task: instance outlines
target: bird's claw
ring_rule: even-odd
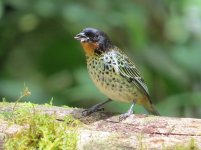
[[[92,107],[88,109],[87,109],[83,111],[82,110],[82,115],[85,116],[87,116],[95,112],[102,111],[105,109],[102,107]]]
[[[86,110],[82,111],[82,116],[86,116],[90,114],[89,110],[87,108]]]
[[[133,114],[133,111],[129,111],[125,113],[120,115],[119,118],[119,120],[120,122],[124,120],[128,117]]]
[[[102,107],[100,108],[98,108],[97,111],[104,111],[104,108]]]

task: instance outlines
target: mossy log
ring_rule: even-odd
[[[120,122],[117,114],[102,112],[98,112],[86,117],[83,117],[82,114],[83,109],[48,106],[38,105],[33,108],[42,113],[50,115],[56,115],[57,121],[63,121],[64,117],[68,115],[72,115],[76,119],[80,120],[84,124],[78,128],[77,149],[81,150],[86,149],[86,150],[91,149],[99,150],[106,149],[110,150],[115,149],[180,149],[201,149],[201,119],[185,118],[177,118],[158,116],[141,115],[135,114]],[[20,132],[26,128],[18,124],[11,124],[6,120],[0,118],[0,149],[3,149],[3,144],[6,136],[8,137]],[[0,113],[7,111],[13,111],[13,104],[9,103],[5,105],[0,105]],[[16,109],[23,109],[23,104],[18,104]]]

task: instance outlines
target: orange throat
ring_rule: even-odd
[[[94,55],[94,51],[97,47],[98,49],[98,43],[91,43],[83,42],[85,43],[81,43],[84,50],[86,54],[87,55],[91,56]]]

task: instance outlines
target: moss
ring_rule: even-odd
[[[23,150],[28,149],[32,150],[33,149],[43,149],[54,150],[65,149],[72,150],[76,149],[77,137],[77,130],[79,125],[80,127],[80,122],[69,115],[64,118],[64,121],[58,121],[55,115],[51,115],[45,114],[40,111],[35,109],[36,104],[30,103],[31,102],[25,103],[19,103],[23,98],[32,95],[28,88],[24,83],[24,88],[16,102],[12,104],[7,102],[5,98],[3,98],[3,102],[0,102],[0,107],[10,106],[6,110],[0,111],[0,119],[7,121],[9,125],[16,124],[20,125],[25,128],[23,130],[7,138],[4,145],[4,149],[9,150],[18,149]],[[53,105],[53,97],[49,104],[45,104],[45,108]]]
[[[179,145],[175,146],[175,149],[178,150],[198,150],[199,149],[195,142],[196,141],[192,138],[187,145]]]
[[[163,150],[167,150],[171,149],[178,150],[199,150],[199,148],[196,143],[194,139],[193,138],[188,142],[190,143],[184,144],[179,144],[172,147],[164,147]]]
[[[137,135],[138,143],[139,147],[138,145],[138,149],[143,150],[148,149],[148,145],[143,144],[144,135],[145,134],[141,133]]]
[[[2,102],[0,102],[0,107],[4,107],[4,106],[8,105],[8,101],[7,103],[5,97],[4,99],[3,97]]]
[[[69,108],[73,109],[74,108],[78,108],[76,107],[70,107],[66,105],[61,106],[64,108]]]
[[[5,111],[0,113],[0,117],[9,122],[9,124],[16,124],[20,125],[24,127],[23,130],[16,134],[11,136],[6,140],[4,148],[8,150],[17,149],[22,149],[20,150],[29,149],[50,149],[48,150],[57,149],[76,149],[77,137],[77,129],[80,124],[80,122],[69,115],[64,118],[64,121],[59,121],[57,120],[55,115],[48,115],[35,110],[35,105],[31,103],[26,103],[24,104],[20,104],[20,110],[18,106],[16,109],[12,111]]]

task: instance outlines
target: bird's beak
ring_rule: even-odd
[[[74,37],[75,39],[80,41],[81,42],[86,42],[90,39],[85,35],[86,34],[82,32],[78,34]]]

